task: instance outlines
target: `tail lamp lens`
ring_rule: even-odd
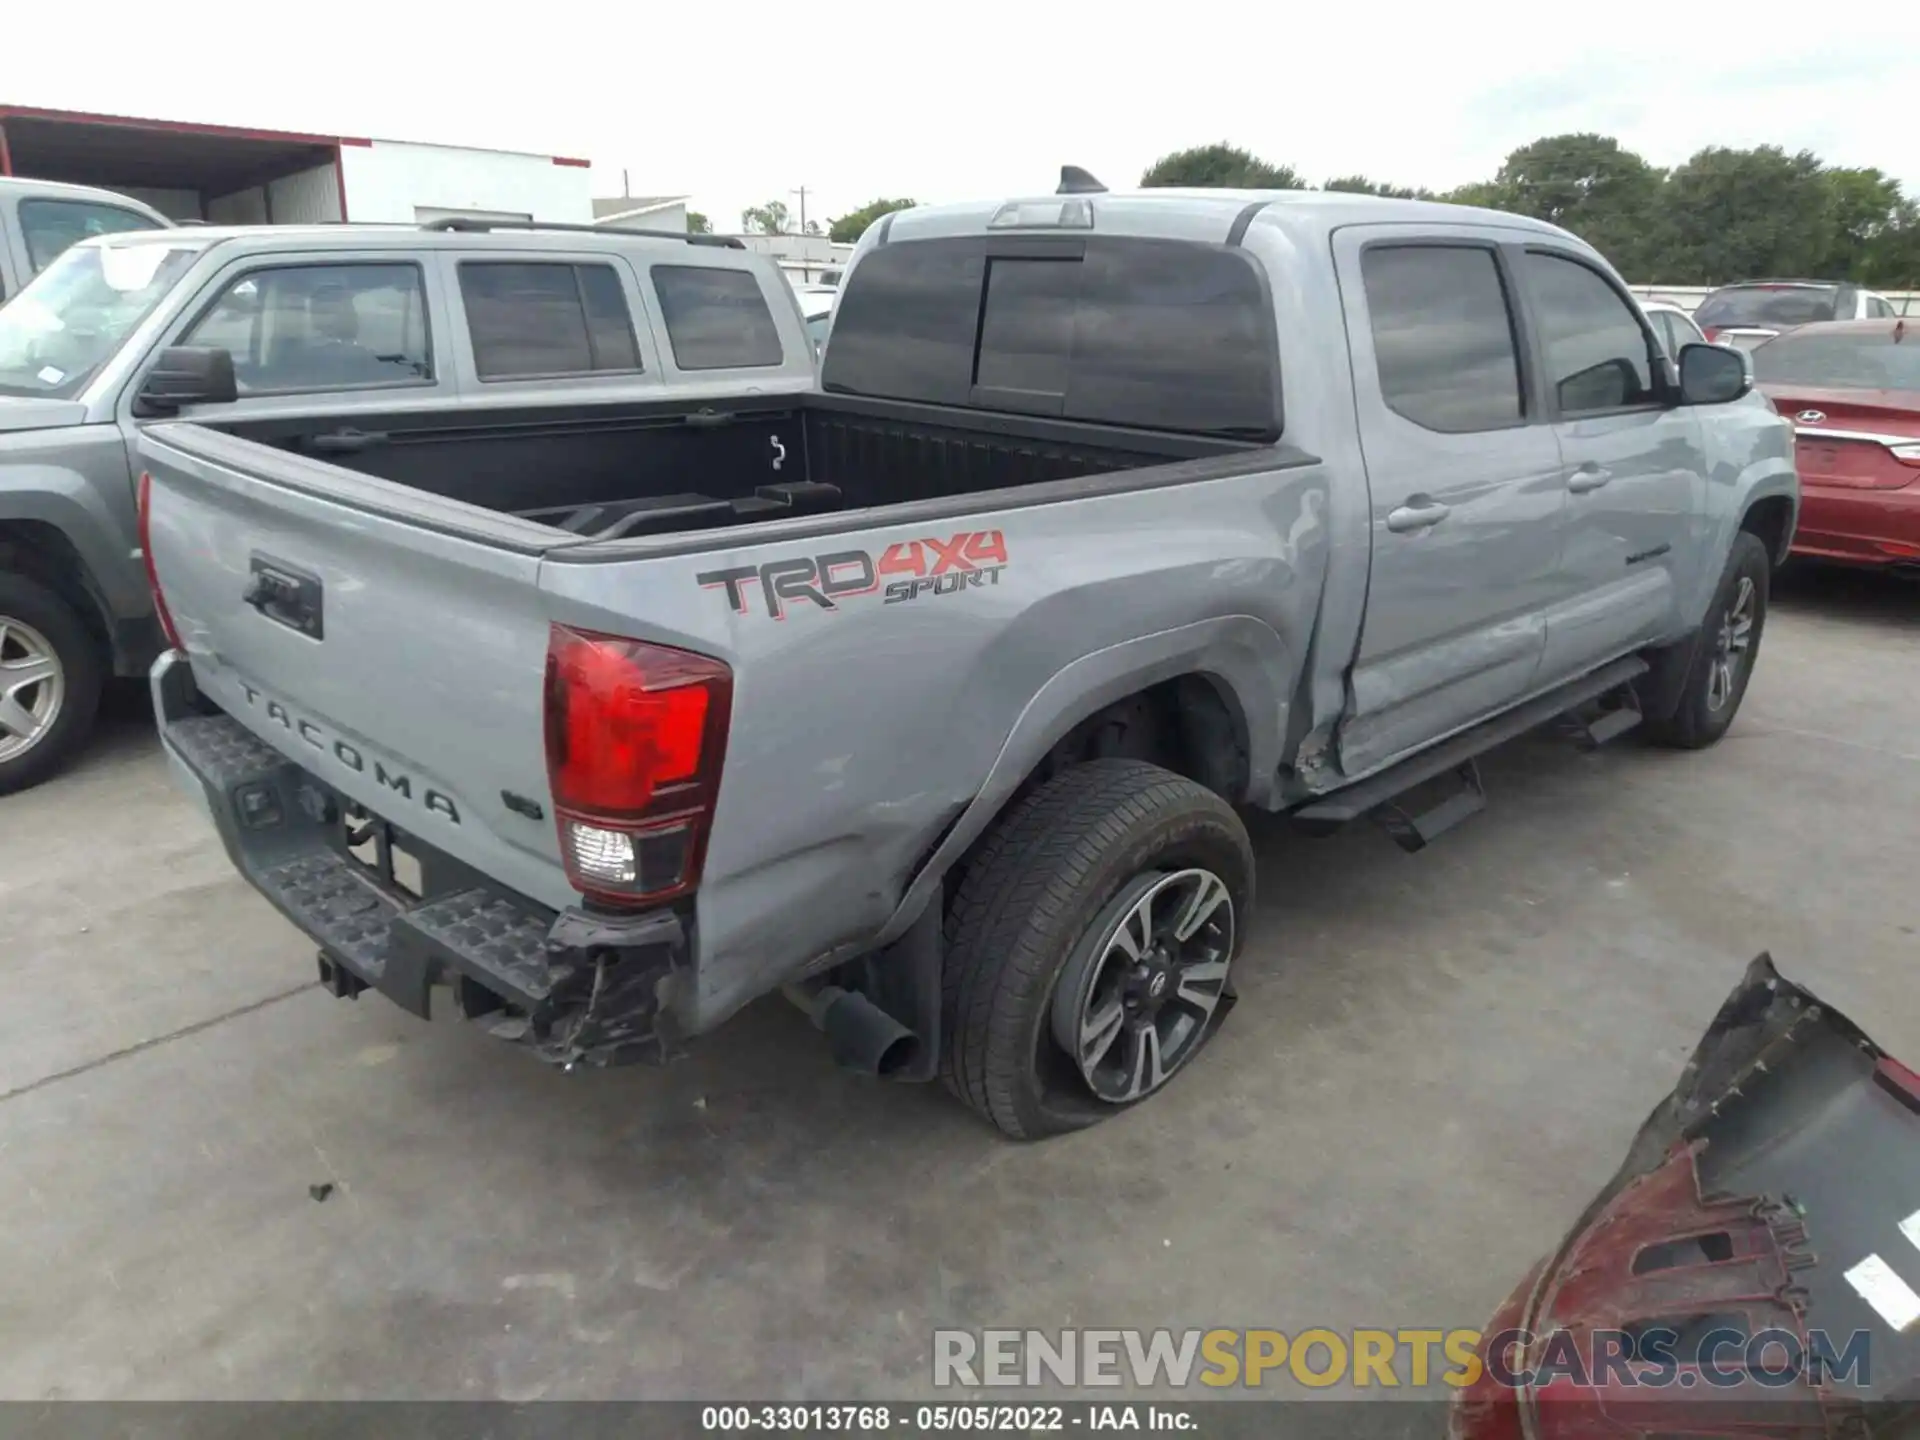
[[[152,550],[150,517],[152,482],[151,474],[143,471],[138,482],[137,505],[137,536],[150,593],[159,623],[169,647],[177,650],[183,647],[160,586]]]
[[[731,670],[720,661],[679,649],[554,626],[550,634],[545,703],[547,759],[563,858],[576,889],[611,903],[653,902],[686,892],[697,884],[724,754],[731,700]]]

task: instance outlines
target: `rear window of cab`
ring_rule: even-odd
[[[1266,280],[1251,256],[1237,248],[1149,238],[1022,236],[895,241],[870,251],[853,270],[835,313],[821,381],[827,391],[1144,428],[1272,440],[1281,430],[1277,350]]]

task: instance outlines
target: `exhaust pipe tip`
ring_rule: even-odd
[[[810,994],[788,992],[824,1034],[836,1063],[845,1069],[877,1078],[887,1078],[913,1067],[921,1057],[920,1037],[862,994],[828,985]]]

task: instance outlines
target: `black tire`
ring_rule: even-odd
[[[0,795],[26,789],[51,777],[77,753],[92,730],[107,667],[97,639],[68,602],[47,587],[17,574],[0,573],[0,627],[11,621],[29,628],[51,651],[60,668],[61,697],[51,723],[35,742],[13,754],[4,754],[11,731],[0,731]],[[17,637],[0,647],[0,699],[4,699],[7,655],[22,656],[21,642]]]
[[[1085,1127],[1125,1107],[1097,1099],[1069,1054],[1054,1040],[1049,1019],[1063,972],[1120,891],[1144,876],[1199,866],[1220,878],[1231,902],[1228,960],[1243,937],[1254,894],[1254,860],[1246,829],[1230,805],[1203,786],[1137,759],[1102,759],[1069,769],[1033,791],[996,822],[971,860],[946,914],[942,1078],[951,1092],[1011,1138],[1033,1139]],[[1181,1073],[1232,1005],[1230,970],[1219,1005],[1169,1075]]]
[[[1772,571],[1769,553],[1761,539],[1748,531],[1737,532],[1726,568],[1707,613],[1677,705],[1670,716],[1647,720],[1646,735],[1656,743],[1676,748],[1701,749],[1716,743],[1726,733],[1738,711],[1758,659],[1766,619]],[[1715,679],[1716,665],[1727,660],[1734,615],[1743,581],[1751,585],[1751,622],[1744,649],[1734,652],[1731,688],[1721,692],[1727,676]]]

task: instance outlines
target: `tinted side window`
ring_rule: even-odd
[[[863,257],[836,309],[822,374],[827,390],[987,410],[1013,410],[1145,428],[1275,438],[1280,432],[1277,362],[1271,303],[1257,268],[1243,251],[1191,242],[1096,236],[1052,245],[1027,237],[973,237],[889,243]]]
[[[242,394],[334,389],[421,383],[432,379],[431,347],[420,267],[409,263],[299,266],[256,270],[232,283],[183,336],[180,343],[225,348],[233,355],[238,389]]]
[[[1891,304],[1885,300],[1878,297],[1868,297],[1868,308],[1867,313],[1870,318],[1896,318],[1896,313]]]
[[[755,274],[748,271],[710,267],[657,265],[650,270],[676,364],[682,371],[777,366],[783,361],[779,335]]]
[[[1361,262],[1380,385],[1387,405],[1400,415],[1431,430],[1453,433],[1487,430],[1518,423],[1523,413],[1519,362],[1510,309],[1492,250],[1457,246],[1396,246],[1367,248]]]
[[[641,368],[625,295],[616,272],[609,265],[463,261],[459,267],[459,282],[477,373],[482,380],[494,380],[635,372]]]
[[[73,243],[91,236],[156,229],[154,221],[143,215],[117,207],[89,202],[30,198],[18,206],[18,219],[28,247],[30,266],[36,274]]]
[[[1648,337],[1634,311],[1597,271],[1569,258],[1529,251],[1521,262],[1538,317],[1547,354],[1547,383],[1554,388],[1563,415],[1580,415],[1651,403],[1656,400]]]

